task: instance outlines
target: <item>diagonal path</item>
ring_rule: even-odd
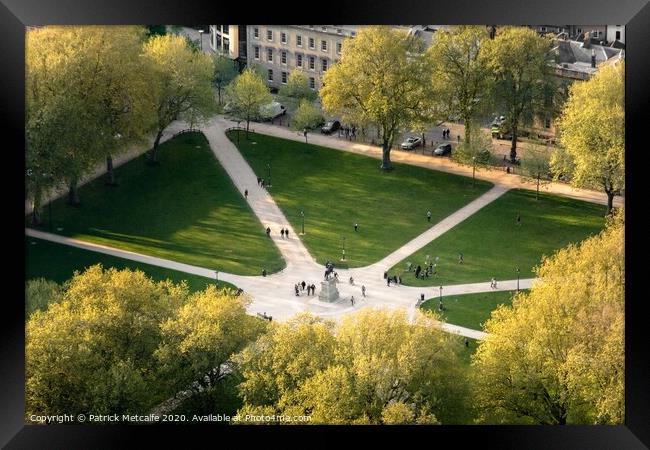
[[[481,196],[447,217],[429,229],[384,258],[368,267],[368,268],[382,274],[396,264],[434,240],[472,215],[485,206],[494,201],[507,192],[510,188],[497,185]]]

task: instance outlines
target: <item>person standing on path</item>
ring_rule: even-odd
[[[461,253],[459,253],[459,259],[458,263],[461,264],[463,264],[464,260],[463,259],[463,254]]]
[[[289,238],[289,232],[288,228],[286,229],[285,230],[285,234],[286,238]]]
[[[365,297],[366,297],[366,289],[365,285],[362,285],[361,289],[362,293],[362,296]]]
[[[354,306],[354,296],[351,296],[351,306]]]
[[[311,287],[312,295],[315,295],[315,288],[316,288],[315,284],[312,283]]]
[[[264,178],[260,178],[260,187],[264,188]]]
[[[303,292],[304,291],[306,284],[304,280],[303,280],[301,284],[302,288]]]
[[[248,191],[246,188],[244,192],[245,198],[246,200],[248,197]]]
[[[284,234],[285,234],[284,228],[282,228],[281,231],[281,237],[284,238]]]
[[[427,218],[428,222],[431,222],[431,215],[432,215],[430,210],[428,210],[427,213]]]
[[[270,227],[267,227],[266,232],[267,236],[270,237],[271,230]]]
[[[358,231],[358,223],[355,223],[354,226],[355,233],[356,232]]]

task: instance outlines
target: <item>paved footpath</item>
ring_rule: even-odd
[[[300,312],[306,311],[320,316],[337,320],[362,308],[373,306],[406,310],[410,318],[415,314],[422,294],[427,298],[436,298],[440,295],[439,286],[426,287],[388,286],[383,278],[383,272],[412,253],[430,242],[506,192],[512,186],[499,184],[477,199],[449,216],[380,261],[368,267],[338,270],[340,299],[333,303],[321,302],[316,295],[308,296],[303,292],[295,296],[294,285],[303,281],[309,284],[315,284],[319,292],[325,268],[316,263],[268,192],[257,185],[256,175],[234,145],[225,135],[225,130],[233,124],[221,117],[217,117],[201,129],[205,134],[216,157],[229,175],[242,196],[245,189],[249,191],[247,200],[263,228],[270,227],[272,240],[279,249],[287,264],[284,270],[266,277],[258,276],[243,276],[219,272],[219,279],[233,284],[244,290],[252,301],[248,308],[249,314],[262,313],[272,316],[274,320],[285,320]],[[215,270],[189,265],[48,233],[27,229],[26,235],[80,248],[209,278],[215,279]],[[442,296],[493,291],[488,280],[482,283],[443,286]],[[485,333],[450,324],[442,324],[445,331],[476,339],[484,339]],[[499,291],[516,290],[517,280],[499,280]],[[523,289],[531,287],[534,279],[519,280],[519,287]],[[279,230],[284,227],[290,229],[290,238],[280,238]],[[338,140],[315,135],[325,146]],[[366,286],[366,298],[361,293],[361,285]],[[272,131],[278,127],[265,126]],[[348,281],[351,276],[354,280],[353,284]],[[337,141],[346,144],[351,144],[346,141]]]

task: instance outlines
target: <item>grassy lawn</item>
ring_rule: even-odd
[[[204,136],[199,133],[188,133],[162,144],[160,150],[160,166],[146,166],[144,155],[116,169],[117,187],[106,186],[104,176],[80,188],[81,206],[72,208],[63,197],[53,203],[53,231],[63,235],[198,266],[241,275],[258,275],[264,267],[270,274],[286,267],[276,247],[266,236],[262,226],[228,176],[214,157]],[[44,224],[41,229],[48,230],[48,215],[45,207]]]
[[[319,264],[332,259],[340,267],[360,267],[376,262],[488,190],[493,184],[477,180],[476,187],[472,189],[472,179],[404,164],[394,164],[395,170],[386,173],[379,170],[380,163],[377,159],[304,143],[251,133],[250,140],[240,139],[239,149],[258,176],[268,179],[268,164],[271,164],[271,186],[269,190],[296,232],[300,232],[302,222],[300,211],[305,211],[305,235],[302,240]],[[340,262],[344,237],[347,263]],[[432,213],[431,224],[426,219],[427,209]],[[236,133],[229,137],[237,145]],[[354,231],[354,223],[359,223],[358,232]]]
[[[500,304],[510,305],[512,296],[516,293],[513,291],[497,291],[472,294],[468,294],[442,297],[444,310],[441,315],[448,323],[476,330],[482,330],[484,322],[490,317],[492,311]],[[427,300],[421,305],[422,309],[435,311],[438,312],[439,298],[435,297]]]
[[[89,266],[100,263],[106,268],[113,267],[117,269],[129,268],[133,270],[139,269],[156,281],[168,279],[176,283],[186,280],[191,291],[197,291],[205,289],[207,285],[214,284],[214,280],[199,276],[176,271],[99,253],[28,237],[26,237],[26,280],[42,277],[56,282],[61,283],[71,278],[75,270],[82,272]],[[236,287],[223,281],[219,281],[219,287],[228,287],[236,289]]]
[[[402,273],[403,284],[414,286],[429,286],[475,282],[488,282],[493,276],[498,280],[517,279],[516,267],[520,269],[520,278],[534,278],[533,268],[539,264],[543,255],[550,256],[557,250],[571,243],[576,243],[604,229],[604,206],[572,199],[540,193],[539,201],[535,201],[535,191],[511,190],[423,248],[406,258],[391,269],[391,273],[399,273],[405,270],[406,262],[412,262],[413,266],[420,264],[423,268],[427,254],[434,260],[438,257],[437,274],[431,278],[416,279],[413,272]],[[463,254],[464,264],[458,264],[459,253]],[[516,224],[517,213],[521,214],[521,225]]]

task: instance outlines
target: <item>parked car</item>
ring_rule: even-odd
[[[405,150],[412,150],[422,145],[422,139],[419,137],[409,137],[401,144],[401,148]]]
[[[446,144],[442,144],[437,147],[433,152],[433,155],[438,156],[440,156],[451,155],[452,149],[452,148],[451,144],[447,143]]]
[[[286,114],[286,110],[285,106],[277,102],[273,101],[271,103],[261,106],[259,110],[259,115],[262,120],[272,120],[278,117]]]
[[[326,122],[321,128],[321,133],[326,134],[330,134],[340,129],[341,125],[339,121],[337,120],[333,120]]]

